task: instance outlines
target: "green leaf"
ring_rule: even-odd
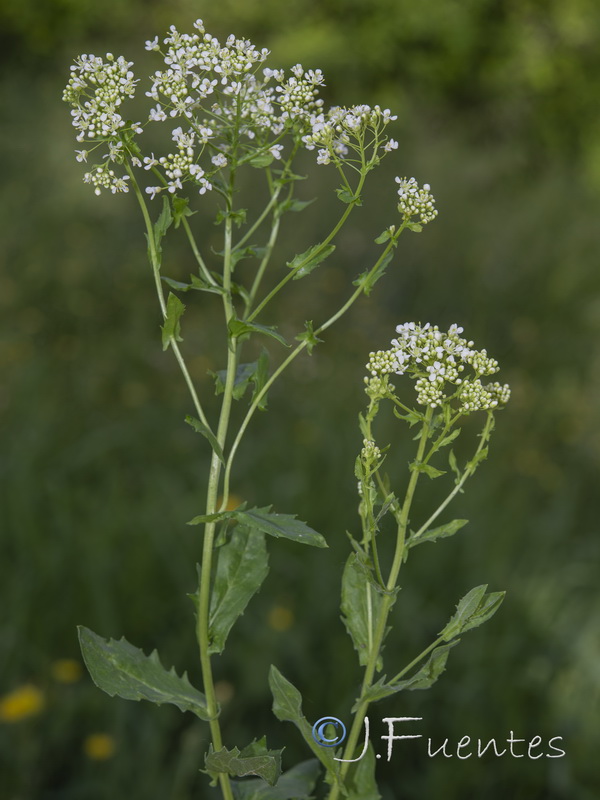
[[[161,326],[163,351],[167,349],[172,339],[176,341],[182,341],[180,334],[180,320],[185,310],[185,305],[170,291],[167,302],[167,312],[163,326]]]
[[[347,800],[381,800],[381,796],[379,793],[375,773],[376,762],[375,755],[372,745],[369,743],[365,754],[358,763],[352,765],[348,784],[350,789]]]
[[[266,152],[255,156],[249,160],[244,162],[251,166],[255,168],[263,168],[269,166],[273,162],[274,158],[270,152]]]
[[[244,502],[237,510],[218,512],[213,514],[196,516],[186,524],[194,525],[209,522],[233,520],[240,524],[257,530],[276,538],[286,538],[304,544],[320,547],[328,546],[323,536],[312,529],[305,523],[299,520],[293,515],[270,513],[271,506],[260,508],[253,508],[246,511]]]
[[[259,530],[268,535],[278,538],[286,538],[304,544],[325,548],[327,544],[323,536],[311,528],[305,523],[297,519],[295,515],[279,514],[270,512],[271,506],[260,508],[254,508],[247,511],[237,511],[233,512],[235,519],[240,523]]]
[[[251,402],[255,401],[267,382],[268,378],[269,359],[268,352],[263,348],[258,360],[255,362],[256,368],[252,376],[252,380],[254,384],[254,389],[252,395]],[[266,410],[267,406],[267,393],[262,395],[257,407],[261,410]]]
[[[143,651],[133,646],[123,638],[119,641],[104,639],[85,627],[79,626],[78,631],[80,646],[86,666],[95,684],[109,695],[137,701],[144,699],[159,705],[166,703],[174,704],[182,711],[190,711],[203,720],[210,720],[205,696],[189,684],[186,672],[180,678],[173,669],[167,672],[161,664],[156,649],[150,656],[146,656]]]
[[[175,280],[165,276],[161,276],[161,279],[172,288],[178,291],[186,292],[192,290],[202,291],[221,295],[226,294],[225,290],[219,286],[212,285],[197,276],[192,274],[190,277],[190,283],[187,283]]]
[[[189,199],[177,196],[172,196],[173,220],[174,228],[177,229],[180,225],[183,218],[192,216],[197,212],[189,210]]]
[[[469,522],[465,519],[456,519],[452,521],[435,528],[427,530],[417,538],[413,536],[408,539],[407,543],[407,547],[413,547],[423,542],[434,541],[440,538],[446,538],[453,535],[465,525]]]
[[[454,441],[461,433],[461,429],[457,428],[449,434],[441,439],[436,445],[436,450],[446,446]]]
[[[456,476],[455,483],[459,482],[462,476],[462,474],[458,466],[455,454],[454,454],[453,450],[450,450],[448,458],[450,468],[454,472]]]
[[[374,590],[369,581],[365,570],[361,566],[356,553],[350,553],[343,572],[341,599],[342,620],[352,640],[359,657],[360,666],[366,665],[370,656],[376,624],[383,599],[382,595]],[[380,656],[377,662],[378,671],[382,666],[382,661]]]
[[[229,218],[235,223],[238,228],[246,221],[247,209],[238,209],[234,211],[233,210],[229,211],[220,209],[217,213],[214,224],[218,225]]]
[[[321,770],[318,760],[310,759],[297,765],[283,774],[274,787],[267,786],[261,779],[250,779],[243,781],[232,781],[233,792],[235,800],[310,800]]]
[[[362,288],[365,295],[369,296],[377,281],[384,275],[387,268],[393,257],[393,250],[390,250],[381,260],[378,264],[377,267],[362,273],[353,281],[353,285]]]
[[[406,221],[405,223],[405,227],[414,232],[420,233],[423,229],[422,225],[418,223],[410,221]]]
[[[335,251],[335,245],[326,245],[318,244],[311,247],[303,253],[295,256],[293,260],[287,263],[288,267],[296,272],[293,277],[294,281],[308,275],[330,255]]]
[[[162,249],[161,244],[162,239],[165,235],[173,220],[169,198],[163,195],[163,207],[161,213],[153,227],[154,238],[157,252],[161,253]]]
[[[426,474],[429,478],[434,479],[441,476],[445,474],[445,472],[435,468],[427,463],[419,462],[415,461],[410,464],[409,468],[411,472],[418,472]]]
[[[237,777],[244,777],[250,775],[257,775],[272,786],[276,784],[281,772],[281,756],[282,750],[269,751],[264,747],[255,746],[264,742],[264,736],[260,743],[254,743],[241,751],[235,746],[231,751],[224,747],[220,750],[215,752],[211,744],[205,758],[205,765],[207,770],[213,777],[217,777],[219,773],[225,773]]]
[[[279,205],[279,214],[282,214],[286,212],[300,212],[310,205],[315,202],[316,198],[306,201],[301,201],[297,199],[291,198],[286,200]]]
[[[266,252],[266,248],[253,245],[252,245],[239,249],[234,249],[231,254],[231,265],[232,269],[236,266],[238,262],[246,258],[262,258]]]
[[[370,703],[380,700],[404,690],[422,690],[430,688],[444,671],[450,649],[461,640],[457,640],[449,644],[442,645],[434,649],[424,665],[409,679],[392,683],[385,683],[385,676],[370,687],[361,700],[366,700]]]
[[[413,409],[408,411],[403,415],[395,406],[392,411],[397,418],[408,422],[409,426],[412,427],[417,424],[423,423],[425,418],[424,414]]]
[[[220,444],[212,431],[205,425],[201,421],[190,415],[185,416],[185,422],[191,426],[196,432],[206,437],[217,456],[223,465],[225,465],[225,458]]]
[[[231,520],[235,518],[236,510],[232,511],[228,511],[216,512],[211,514],[199,515],[195,517],[186,524],[190,525],[194,525],[227,520]],[[245,502],[239,508],[241,509],[245,507]]]
[[[472,589],[458,603],[456,612],[445,627],[440,633],[446,642],[461,634],[484,623],[496,613],[504,598],[506,592],[495,592],[486,594],[487,585],[482,585]]]
[[[254,390],[252,396],[252,402],[268,380],[268,353],[264,347],[258,360],[254,362],[238,365],[234,382],[233,393],[233,399],[238,400],[242,398],[250,382],[254,383]],[[224,392],[227,373],[225,369],[218,371],[209,373],[215,378],[215,394],[218,395]],[[267,396],[263,395],[257,407],[261,410],[265,410],[267,406]]]
[[[233,398],[237,400],[242,398],[246,390],[248,385],[255,373],[258,365],[257,362],[251,362],[237,365],[233,389]],[[218,372],[209,372],[215,378],[215,394],[218,395],[224,392],[227,374],[227,370],[219,370]]]
[[[228,327],[230,336],[238,339],[245,338],[252,333],[260,333],[274,338],[282,344],[287,347],[287,343],[283,337],[277,332],[275,327],[269,327],[254,323],[243,321],[233,317],[229,320]]]
[[[314,348],[318,343],[322,343],[324,341],[315,335],[313,328],[313,321],[305,321],[305,331],[295,337],[296,340],[302,342],[306,341],[306,348],[310,356]]]
[[[264,536],[261,532],[238,526],[233,532],[231,540],[219,549],[218,562],[211,598],[209,616],[209,654],[222,653],[227,637],[236,620],[242,615],[249,601],[259,589],[268,572],[268,557]]]
[[[330,751],[334,748],[324,748],[317,744],[312,735],[312,728],[302,713],[302,698],[300,692],[279,671],[275,666],[271,665],[269,673],[269,684],[273,698],[273,713],[279,720],[292,722],[299,730],[303,738],[313,752],[332,774],[337,774],[338,769],[337,764],[334,760],[334,754]]]
[[[392,238],[392,237],[395,232],[395,226],[391,226],[390,228],[386,228],[379,236],[374,239],[375,243],[379,244],[383,244]]]
[[[335,190],[338,197],[343,203],[348,204],[353,204],[357,206],[361,206],[362,204],[360,194],[352,194],[346,187],[342,187]]]

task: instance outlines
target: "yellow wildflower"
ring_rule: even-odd
[[[51,667],[52,676],[57,682],[67,684],[75,683],[81,678],[82,672],[82,668],[80,662],[74,659],[59,659],[54,661]]]
[[[278,632],[284,632],[291,628],[294,622],[294,614],[289,608],[277,605],[271,609],[268,615],[268,625],[274,630]]]
[[[115,740],[110,735],[101,733],[87,735],[83,743],[83,749],[86,756],[92,760],[106,760],[112,757],[116,748]]]
[[[45,698],[41,690],[31,684],[25,684],[0,698],[0,721],[12,723],[28,718],[37,714],[44,708],[45,702]]]

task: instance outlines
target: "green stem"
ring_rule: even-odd
[[[161,262],[156,247],[153,227],[145,201],[130,165],[126,161],[125,165],[131,179],[133,188],[142,212],[146,228],[149,247],[149,255],[159,303],[163,319],[168,315],[160,273]],[[209,425],[190,375],[175,337],[171,335],[169,342],[184,378],[189,391],[196,411],[200,420],[210,430]]]
[[[229,490],[231,469],[237,450],[249,423],[263,398],[280,375],[289,365],[308,345],[304,339],[277,368],[253,400],[233,442],[226,463],[224,477],[223,500],[220,510],[225,510]],[[317,336],[326,330],[345,314],[363,292],[362,284],[352,294],[343,306],[324,323],[313,332]],[[374,274],[397,240],[392,239],[389,243],[376,263],[372,268],[369,274]]]
[[[208,711],[211,718],[210,727],[214,750],[220,750],[223,746],[218,716],[218,706],[215,694],[211,661],[209,653],[209,623],[212,564],[216,526],[215,522],[210,522],[205,525],[200,579],[197,624],[197,636],[199,647],[202,676]],[[230,417],[237,362],[237,344],[235,338],[231,338],[228,345],[227,372],[216,438],[222,450],[224,449]],[[231,250],[232,228],[231,217],[228,216],[225,223],[225,236],[223,286],[226,291],[223,297],[226,325],[234,313],[230,297],[231,279]],[[207,493],[206,510],[207,514],[212,514],[216,509],[221,469],[221,461],[213,450],[211,461]],[[234,800],[229,775],[219,772],[219,782],[225,800]]]
[[[407,673],[428,655],[437,646],[444,641],[444,637],[440,636],[415,658],[388,683],[393,684],[397,682]]]
[[[461,492],[463,486],[466,481],[475,471],[477,465],[470,467],[468,464],[460,479],[452,491],[425,522],[415,533],[411,538],[412,543],[423,534],[445,509],[459,492]],[[480,441],[471,463],[476,462],[477,457],[489,439],[490,434],[493,426],[493,416],[492,412],[488,412],[486,423],[480,437]]]
[[[387,584],[387,594],[383,596],[373,639],[373,645],[369,653],[361,690],[361,697],[344,752],[345,763],[341,765],[340,776],[342,783],[350,766],[348,761],[353,758],[369,703],[364,696],[372,684],[380,651],[385,633],[389,614],[395,599],[395,590],[403,556],[410,510],[420,473],[415,469],[411,474],[400,516],[394,557]],[[416,457],[417,462],[421,461],[425,451],[433,410],[428,408],[424,419]],[[340,790],[338,785],[334,785],[329,795],[329,800],[337,800]]]
[[[208,269],[202,257],[188,222],[184,215],[182,218],[182,223],[193,253],[199,266],[200,271],[210,285],[214,286],[218,285]]]
[[[197,631],[200,653],[200,660],[213,746],[216,751],[222,749],[223,745],[218,716],[219,710],[214,688],[210,659],[208,652],[209,642],[208,620],[209,616],[211,572],[215,523],[208,523],[205,528],[199,595]],[[160,306],[164,318],[166,318],[166,305],[160,277],[160,260],[156,248],[153,228],[146,204],[130,166],[126,164],[146,224],[149,246],[149,252]],[[230,414],[233,385],[235,374],[235,347],[228,350],[228,372],[217,433],[217,439],[222,448],[224,446]],[[211,461],[207,499],[207,513],[212,513],[216,505],[221,463],[213,450]],[[204,424],[208,425],[186,367],[174,337],[170,337],[170,343],[182,370],[199,416]],[[234,800],[229,775],[220,772],[219,778],[224,800]],[[230,219],[228,229],[229,249],[226,240],[224,274],[230,273],[231,235]],[[228,295],[225,299],[227,312],[227,305],[230,301]]]
[[[286,276],[274,287],[261,302],[250,316],[247,321],[253,321],[275,295],[290,281],[304,265],[304,261],[296,267],[290,270]],[[355,205],[355,203],[349,203],[336,225],[326,238],[320,244],[317,250],[311,254],[311,258],[315,256],[327,246],[332,241],[343,226]],[[354,195],[359,195],[366,179],[366,172],[362,172]]]

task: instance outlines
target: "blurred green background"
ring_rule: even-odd
[[[498,417],[490,458],[453,509],[472,523],[455,538],[416,551],[404,575],[387,657],[403,664],[443,626],[459,597],[480,582],[508,594],[494,621],[467,636],[450,657],[446,674],[430,691],[394,697],[371,710],[374,735],[384,734],[383,716],[422,716],[417,733],[454,744],[461,738],[562,737],[566,758],[429,758],[423,742],[398,744],[392,762],[379,770],[385,800],[505,800],[592,800],[600,795],[598,762],[600,685],[598,492],[600,335],[600,6],[592,0],[368,0],[222,0],[218,3],[64,0],[3,0],[0,10],[2,124],[0,128],[0,376],[1,475],[0,797],[9,800],[165,800],[214,797],[197,769],[207,730],[171,709],[108,699],[81,674],[74,626],[83,623],[104,636],[124,636],[198,679],[190,600],[200,548],[197,530],[184,523],[203,508],[207,449],[182,421],[190,406],[171,355],[160,352],[159,320],[134,197],[95,196],[82,182],[68,110],[59,100],[72,58],[81,52],[125,54],[144,74],[152,68],[142,43],[173,24],[186,31],[198,16],[219,37],[234,32],[272,50],[272,63],[323,68],[327,103],[380,102],[400,115],[392,134],[401,145],[374,177],[365,204],[341,238],[335,259],[282,300],[272,316],[290,336],[305,318],[321,319],[374,252],[373,238],[391,221],[396,173],[431,183],[440,216],[421,236],[405,235],[388,276],[330,333],[311,359],[301,359],[270,395],[270,413],[258,417],[241,453],[233,490],[240,497],[298,515],[327,536],[331,549],[312,553],[282,541],[271,542],[271,573],[216,665],[226,742],[242,746],[267,730],[271,747],[286,746],[285,767],[309,755],[293,728],[272,718],[266,676],[272,662],[302,689],[308,719],[331,714],[347,720],[359,672],[337,608],[341,571],[347,550],[346,530],[357,530],[353,461],[361,442],[355,419],[363,404],[362,378],[368,350],[386,347],[398,321],[459,322],[504,365],[499,377],[513,384],[513,401]],[[330,173],[310,159],[301,193],[322,198],[283,232],[282,259],[306,248],[340,211]],[[205,370],[222,368],[217,305],[193,298],[198,321],[186,320],[184,347],[205,395],[213,391]],[[186,276],[192,265],[177,238],[167,249],[172,277]],[[381,430],[383,443],[407,435],[402,427]],[[199,215],[195,220],[213,237],[210,218]]]

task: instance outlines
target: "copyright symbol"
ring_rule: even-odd
[[[323,747],[334,747],[342,743],[346,736],[346,728],[342,721],[334,717],[327,716],[320,719],[313,725],[312,734],[314,741],[319,745]]]

